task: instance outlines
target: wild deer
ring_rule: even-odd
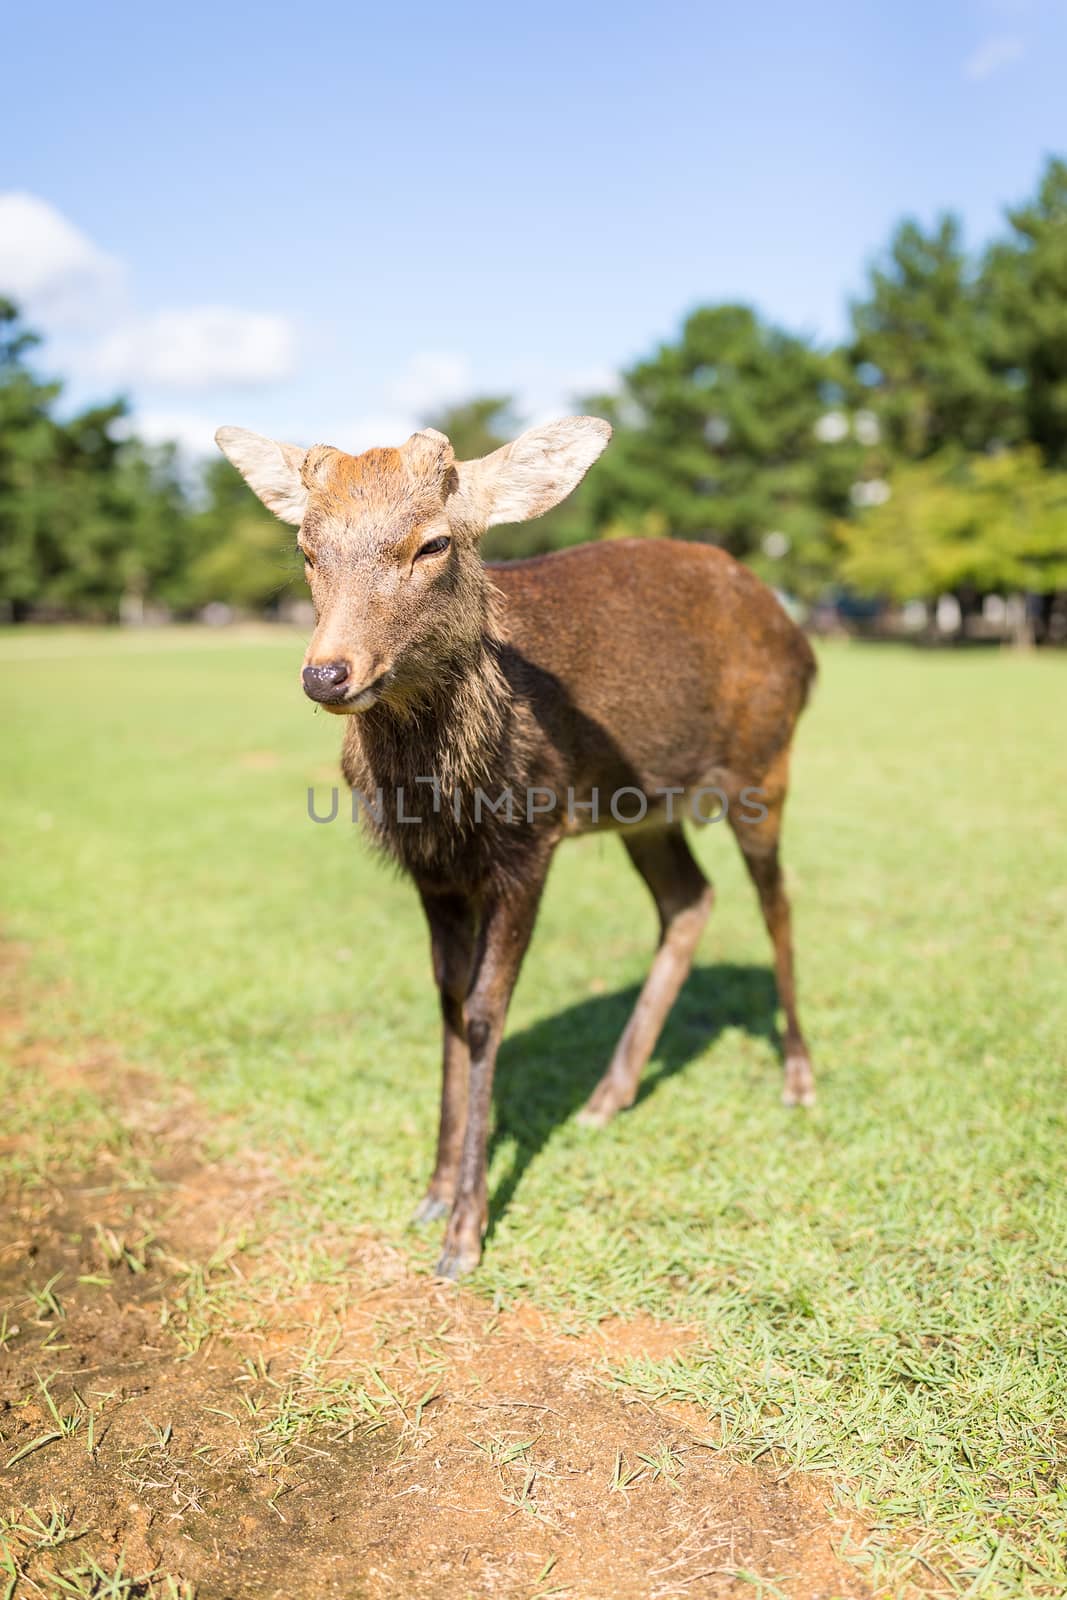
[[[797,1015],[788,901],[778,851],[792,736],[816,669],[812,649],[770,590],[718,547],[665,540],[613,540],[510,563],[484,565],[477,547],[486,528],[536,518],[570,493],[605,448],[612,429],[596,418],[574,417],[532,430],[480,460],[457,462],[447,437],[429,428],[400,446],[352,455],[324,445],[304,450],[236,428],[220,428],[216,442],[264,503],[298,532],[317,620],[302,670],[303,691],[320,706],[346,717],[341,767],[375,839],[412,876],[425,910],[443,1019],[443,1079],[436,1163],[416,1220],[448,1218],[438,1273],[456,1278],[479,1263],[487,1220],[487,1142],[495,1059],[552,855],[562,839],[598,828],[615,828],[659,911],[660,943],[630,1021],[581,1116],[599,1127],[636,1099],[639,1077],[689,969],[714,893],[687,845],[682,821],[699,792],[720,794],[757,893],[773,946],[779,999],[784,1012],[784,1100],[812,1104],[815,1080]]]

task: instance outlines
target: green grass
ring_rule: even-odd
[[[720,895],[694,973],[659,1046],[637,1107],[602,1134],[578,1128],[572,1117],[602,1069],[650,955],[655,924],[644,890],[611,837],[565,846],[552,878],[501,1051],[490,1244],[477,1289],[540,1302],[566,1322],[641,1310],[703,1330],[684,1360],[630,1366],[620,1378],[646,1392],[694,1400],[721,1424],[729,1447],[825,1471],[893,1547],[917,1555],[908,1578],[977,1598],[1067,1593],[1067,1495],[1063,1475],[1067,1389],[1067,1190],[1064,1185],[1067,878],[1066,659],[836,647],[824,651],[822,681],[800,732],[785,849],[794,891],[803,1012],[819,1075],[820,1107],[806,1116],[781,1109],[766,940],[731,840],[715,827],[697,839]],[[303,643],[287,633],[244,642],[210,635],[115,636],[68,632],[0,637],[9,785],[3,840],[7,935],[30,944],[44,1027],[109,1035],[130,1056],[192,1083],[211,1110],[236,1116],[251,1142],[297,1151],[307,1161],[292,1217],[346,1218],[398,1239],[429,1172],[439,1049],[426,937],[412,890],[369,855],[351,825],[314,826],[305,815],[306,786],[335,782],[338,726],[303,703],[295,681]],[[408,1235],[411,1252],[431,1264],[435,1242]],[[892,1592],[904,1568],[888,1566],[879,1580]]]

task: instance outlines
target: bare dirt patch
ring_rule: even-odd
[[[224,1597],[421,1596],[778,1596],[822,1600],[871,1593],[837,1549],[857,1533],[828,1512],[824,1485],[729,1461],[697,1416],[674,1417],[611,1390],[605,1377],[608,1361],[671,1350],[688,1334],[650,1321],[607,1324],[582,1340],[569,1339],[530,1307],[498,1313],[472,1292],[414,1274],[402,1253],[370,1237],[354,1240],[342,1281],[293,1283],[271,1233],[270,1213],[285,1176],[260,1156],[220,1165],[204,1155],[204,1123],[193,1102],[140,1073],[123,1072],[105,1049],[66,1059],[24,1033],[16,1043],[38,1095],[104,1085],[122,1135],[101,1144],[76,1173],[16,1159],[0,1208],[0,1513],[0,1595],[9,1600],[64,1593]],[[102,1587],[121,1562],[127,1588]]]

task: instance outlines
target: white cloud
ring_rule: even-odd
[[[149,444],[176,443],[187,456],[195,458],[215,455],[214,433],[220,422],[216,417],[198,413],[175,411],[146,411],[135,413],[129,422],[129,431]]]
[[[524,378],[520,371],[510,386],[515,398],[513,410],[522,428],[538,427],[581,410],[588,395],[617,394],[621,386],[618,372],[606,366],[592,366],[559,374],[547,368],[529,371]],[[507,392],[509,386],[505,381],[496,392]]]
[[[352,415],[307,421],[284,436],[292,442],[329,444],[353,454],[375,447],[399,446],[414,432],[424,426],[429,415],[486,390],[477,385],[468,358],[457,353],[426,351],[413,354],[382,384],[377,395],[369,396],[368,410]]]
[[[560,385],[561,391],[568,404],[572,405],[586,396],[595,395],[614,395],[620,387],[620,379],[617,371],[605,365],[581,369],[566,376]]]
[[[474,396],[508,392],[507,378],[502,372],[475,371],[466,357],[456,352],[416,352],[395,370],[368,399],[367,410],[345,415],[296,416],[295,426],[283,416],[277,424],[236,415],[219,420],[251,426],[297,445],[328,444],[354,454],[373,447],[399,446],[435,412]],[[573,412],[582,394],[615,391],[619,385],[618,373],[603,366],[574,370],[562,376],[537,367],[512,375],[519,427],[534,426]]]
[[[561,372],[546,365],[535,365],[523,370],[514,368],[501,374],[499,383],[480,387],[480,392],[513,393],[514,399],[513,410],[523,428],[539,426],[574,413],[582,408],[588,396],[599,394],[618,394],[621,385],[618,372],[605,365],[584,367]]]
[[[270,383],[288,377],[294,368],[296,340],[293,324],[282,316],[211,305],[168,309],[136,318],[129,313],[125,269],[49,202],[24,191],[0,192],[0,291],[25,307],[32,319],[52,330],[66,329],[77,334],[66,355],[69,364],[83,380],[98,383],[183,389]]]
[[[119,326],[99,342],[93,359],[97,372],[108,381],[123,384],[147,384],[173,388],[201,388],[222,385],[257,385],[285,378],[293,371],[296,341],[293,327],[285,317],[215,306],[165,310]]]
[[[415,354],[387,386],[386,394],[390,405],[405,413],[423,416],[437,409],[468,397],[473,393],[470,363],[465,356],[453,353],[428,351]]]
[[[397,411],[383,410],[363,414],[344,420],[324,431],[315,432],[314,442],[330,444],[351,454],[356,454],[374,447],[397,447],[422,425],[422,417]]]
[[[965,76],[975,82],[983,81],[1014,62],[1022,58],[1025,52],[1024,40],[1014,35],[995,35],[984,40],[965,61],[963,69]]]
[[[97,247],[85,234],[46,201],[25,192],[9,191],[0,193],[0,292],[59,323],[83,323],[98,317],[102,303],[119,290],[124,273],[120,263]]]

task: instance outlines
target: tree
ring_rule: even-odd
[[[27,358],[40,341],[38,336],[22,325],[15,305],[0,298],[0,601],[15,618],[25,614],[39,591],[42,564],[53,570],[58,564],[58,552],[49,545],[44,477],[54,467],[56,439],[50,411],[60,393],[60,385],[40,381],[29,369]]]
[[[1001,384],[1011,392],[1023,419],[1026,437],[1039,447],[1050,465],[1067,465],[1067,162],[1055,158],[1048,163],[1034,200],[1007,213],[1013,237],[988,249],[982,272],[983,295],[993,314],[992,360]]]
[[[905,221],[896,229],[884,262],[871,270],[869,297],[852,305],[853,339],[849,354],[853,365],[868,389],[868,403],[877,414],[892,452],[909,459],[920,459],[953,444],[972,451],[1017,442],[1024,436],[1024,421],[1017,388],[995,364],[993,350],[998,324],[997,310],[964,249],[958,220],[946,214],[928,234],[915,221]]]
[[[134,615],[144,600],[154,600],[177,612],[186,614],[196,602],[189,583],[190,566],[197,555],[199,524],[192,512],[187,484],[176,445],[170,443],[152,447],[130,437],[118,452],[113,471],[112,514],[123,532],[123,546],[115,567],[121,575],[123,599],[131,604]]]
[[[827,521],[846,512],[853,486],[864,471],[876,438],[853,413],[858,389],[843,359],[761,321],[749,307],[730,305],[700,309],[686,320],[679,338],[624,374],[622,393],[594,402],[615,424],[618,437],[591,479],[590,500],[595,526],[603,534],[671,535],[717,543],[750,562],[773,582],[807,591],[823,582]]]
[[[227,460],[220,458],[207,464],[203,478],[206,503],[202,511],[189,520],[191,554],[185,586],[190,602],[198,607],[217,600],[244,609],[263,610],[272,608],[288,592],[304,592],[303,561],[297,550],[296,531],[288,529],[262,504]]]
[[[915,598],[931,599],[945,592],[969,597],[994,591],[1044,593],[1067,587],[1067,473],[1045,470],[1037,449],[1031,446],[991,456],[963,457],[956,451],[898,468],[890,500],[837,527],[843,579],[862,593],[883,595],[899,601]]]
[[[16,620],[36,608],[72,615],[115,619],[125,598],[139,605],[149,594],[164,599],[177,592],[188,555],[185,538],[187,505],[172,446],[152,451],[125,436],[126,405],[120,399],[92,406],[64,420],[55,415],[63,386],[37,378],[27,359],[41,341],[21,323],[16,307],[6,300],[0,303],[0,601]]]

